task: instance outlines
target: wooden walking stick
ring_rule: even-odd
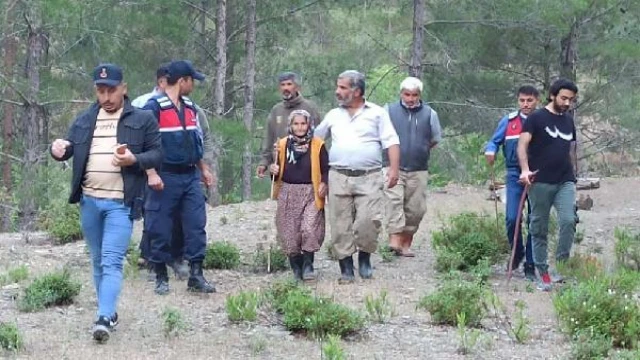
[[[496,227],[497,235],[500,231],[499,221],[498,204],[498,198],[496,188],[495,174],[494,163],[491,163],[490,167],[490,171],[492,184],[492,188],[494,200],[495,213],[496,221]]]
[[[277,164],[278,162],[278,154],[277,143],[278,142],[274,143],[272,154],[273,158],[273,164]],[[271,184],[270,199],[273,199],[274,193],[274,187],[276,176],[277,175],[271,174],[270,169],[269,170],[271,177]]]

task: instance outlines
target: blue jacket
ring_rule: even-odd
[[[180,119],[177,109],[169,98],[165,94],[162,94],[151,97],[143,109],[148,110],[152,110],[159,124],[159,128],[162,140],[162,145],[164,152],[164,163],[179,166],[188,166],[195,165],[203,158],[203,146],[202,137],[198,129],[197,116],[197,111],[193,102],[186,97],[181,96],[182,107],[182,111],[184,118],[184,126]]]
[[[520,170],[517,153],[517,148],[519,139],[524,121],[523,117],[520,114],[518,110],[505,116],[500,120],[496,129],[491,139],[487,144],[485,148],[485,155],[495,155],[501,146],[503,147],[503,152],[505,159],[505,164],[508,169]]]

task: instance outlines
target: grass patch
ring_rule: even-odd
[[[443,279],[435,292],[423,297],[416,307],[427,310],[431,315],[432,323],[454,326],[458,325],[458,317],[463,313],[465,326],[478,327],[485,314],[484,300],[487,290],[483,284],[476,280],[468,280],[459,274],[453,274]]]
[[[288,259],[287,257],[279,246],[275,244],[271,244],[268,250],[266,250],[262,247],[257,247],[253,260],[253,267],[255,272],[274,272],[288,270]]]
[[[453,270],[468,271],[484,261],[493,264],[506,257],[509,252],[504,226],[496,227],[495,217],[467,212],[450,217],[448,223],[441,230],[433,232],[432,242],[436,255],[436,271],[447,273]]]
[[[629,229],[616,228],[614,231],[615,245],[614,249],[616,260],[618,266],[624,268],[631,270],[640,271],[640,233],[632,233]]]
[[[283,315],[283,322],[288,331],[301,332],[312,338],[324,338],[330,335],[341,337],[356,332],[364,327],[364,317],[358,312],[335,302],[331,299],[320,296],[314,297],[308,288],[296,284],[289,281],[277,282],[267,291],[267,297],[275,310]]]
[[[384,323],[388,321],[395,313],[393,306],[388,299],[386,290],[382,290],[379,297],[375,298],[371,295],[367,295],[365,299],[365,307],[368,313],[370,319],[377,323]]]
[[[25,290],[24,295],[19,301],[18,307],[21,311],[28,312],[32,312],[41,310],[47,307],[71,304],[79,293],[81,288],[81,284],[71,279],[71,275],[67,268],[64,270],[39,277],[34,280]]]
[[[166,337],[172,337],[179,336],[186,328],[186,323],[184,320],[182,315],[179,310],[171,307],[167,307],[162,311],[163,327],[164,333]]]
[[[28,269],[26,265],[21,265],[14,268],[9,269],[6,274],[0,274],[0,287],[8,284],[18,283],[22,281],[27,279],[29,275]]]
[[[229,242],[222,242],[214,242],[207,246],[203,267],[206,269],[236,269],[240,264],[240,252],[237,246]]]
[[[247,321],[251,322],[257,320],[257,313],[260,302],[260,296],[255,292],[241,292],[236,295],[231,295],[226,298],[225,306],[228,317],[230,321],[235,322]]]
[[[322,351],[323,359],[330,360],[345,360],[346,356],[341,344],[341,340],[339,336],[329,335],[326,342],[322,345]]]
[[[17,352],[18,350],[22,349],[24,344],[22,336],[16,324],[14,323],[8,323],[0,322],[0,348],[9,351]]]

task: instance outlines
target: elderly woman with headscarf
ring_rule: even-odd
[[[328,153],[322,139],[313,136],[313,126],[309,112],[302,110],[294,110],[289,117],[289,123],[288,136],[280,139],[276,144],[277,154],[277,163],[270,166],[270,173],[276,177],[274,196],[277,201],[276,226],[281,239],[281,246],[288,258],[295,278],[299,280],[315,280],[314,266],[314,253],[320,249],[325,237],[325,223],[324,200],[327,193],[328,169]]]

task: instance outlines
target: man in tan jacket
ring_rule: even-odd
[[[265,124],[265,133],[262,144],[261,151],[261,159],[256,171],[258,177],[262,178],[269,173],[267,171],[268,166],[274,162],[273,155],[274,145],[278,139],[288,135],[288,120],[289,116],[292,111],[302,109],[310,113],[312,126],[317,126],[322,119],[316,104],[312,101],[304,98],[300,92],[300,82],[299,77],[296,73],[290,72],[285,72],[280,74],[278,78],[279,84],[279,90],[282,95],[282,101],[274,105]]]

